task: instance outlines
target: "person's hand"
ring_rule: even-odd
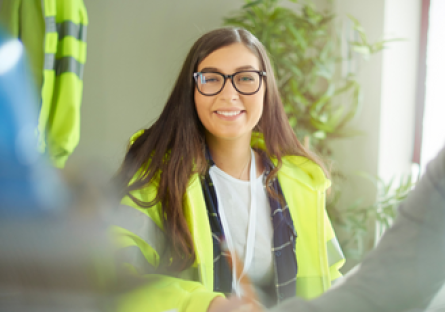
[[[211,302],[207,311],[208,312],[261,312],[263,311],[261,307],[252,303],[246,301],[241,298],[234,296],[230,296],[229,298],[217,297]]]

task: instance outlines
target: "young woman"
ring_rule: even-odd
[[[330,185],[320,162],[298,141],[289,124],[282,105],[270,62],[262,44],[248,31],[237,28],[223,28],[209,32],[198,39],[189,52],[172,92],[158,120],[148,129],[139,132],[133,138],[117,178],[124,196],[119,212],[121,216],[113,229],[122,248],[121,257],[124,266],[135,274],[144,275],[148,285],[126,301],[132,310],[149,306],[149,311],[216,311],[228,303],[223,294],[242,293],[238,276],[248,275],[261,303],[268,307],[290,297],[314,298],[327,290],[335,279],[342,275],[338,271],[344,260],[325,211],[325,191]],[[244,261],[244,271],[229,266],[221,245],[222,236],[232,254],[236,254]]]

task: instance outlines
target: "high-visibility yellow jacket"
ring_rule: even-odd
[[[80,109],[83,86],[83,71],[86,58],[86,33],[88,21],[87,13],[83,0],[3,0],[0,12],[0,21],[13,36],[21,39],[28,53],[37,88],[41,90],[42,99],[38,125],[40,152],[48,151],[53,164],[57,167],[64,167],[66,161],[78,144],[80,136]]]
[[[119,302],[118,311],[165,311],[173,309],[183,312],[193,312],[206,311],[210,302],[219,294],[213,291],[213,249],[212,236],[199,176],[193,175],[185,194],[184,212],[192,237],[196,254],[196,261],[192,267],[176,276],[152,274],[166,248],[160,204],[148,209],[139,208],[130,198],[126,197],[122,200],[117,219],[117,224],[113,226],[112,231],[114,238],[121,249],[121,255],[126,268],[136,274],[146,275],[147,285],[123,297]],[[283,158],[283,165],[278,173],[278,178],[288,205],[298,237],[296,248],[296,255],[299,268],[296,281],[297,296],[304,298],[315,298],[331,287],[331,282],[341,276],[339,270],[345,261],[325,210],[325,191],[330,184],[320,167],[305,157],[297,156],[288,156]],[[144,201],[152,200],[156,194],[156,185],[149,185],[131,194]],[[252,145],[264,149],[264,143],[253,136]]]

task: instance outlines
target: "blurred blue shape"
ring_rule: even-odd
[[[37,109],[40,103],[26,60],[25,51],[22,43],[18,40],[10,37],[0,28],[0,216],[28,216],[57,211],[64,192],[64,188],[58,179],[57,173],[48,164],[44,156],[38,152],[37,133],[38,114]]]

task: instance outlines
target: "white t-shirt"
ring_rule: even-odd
[[[269,306],[274,303],[275,298],[274,281],[274,261],[272,252],[273,228],[270,216],[270,207],[265,187],[263,185],[263,173],[254,181],[257,192],[257,214],[254,253],[251,265],[247,272],[247,274],[256,289],[258,297],[262,304]],[[250,181],[244,181],[234,178],[215,166],[211,166],[209,173],[213,182],[217,187],[218,191],[217,198],[223,207],[235,249],[240,259],[244,261],[246,248],[250,208]],[[264,291],[270,288],[273,293]]]

